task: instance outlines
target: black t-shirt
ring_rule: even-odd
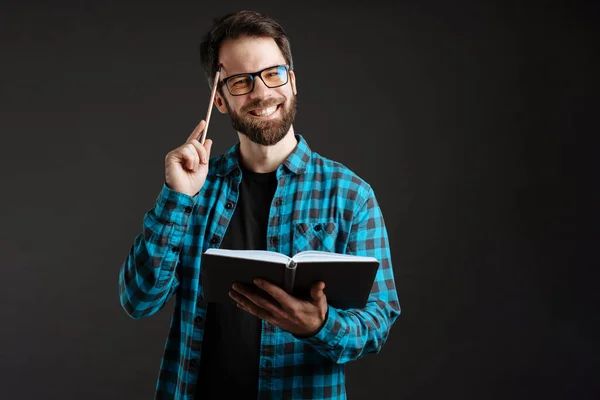
[[[231,395],[240,400],[257,398],[259,357],[261,333],[261,320],[233,305],[224,305],[209,303],[207,312],[196,394],[197,399],[223,399]],[[242,179],[239,190],[239,196],[237,205],[220,247],[226,249],[251,250],[265,250],[269,214],[271,204],[277,185],[275,171],[270,173],[254,173],[242,167]]]

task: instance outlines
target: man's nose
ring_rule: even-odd
[[[254,98],[267,98],[271,96],[271,94],[272,90],[270,88],[266,86],[260,77],[256,77],[254,83],[254,88],[252,92],[251,93],[251,97]]]

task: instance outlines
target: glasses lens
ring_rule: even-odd
[[[274,67],[264,71],[261,75],[266,85],[271,87],[280,86],[286,83],[288,76],[286,68],[282,66],[277,66],[279,67]]]
[[[251,91],[252,85],[252,76],[248,75],[240,75],[228,80],[227,85],[232,95],[239,95],[247,93]]]

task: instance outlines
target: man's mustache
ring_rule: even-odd
[[[243,112],[247,112],[258,108],[265,108],[273,106],[276,106],[285,102],[285,98],[282,99],[256,100],[244,107],[242,109]]]

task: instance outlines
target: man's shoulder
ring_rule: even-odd
[[[349,186],[364,192],[367,193],[371,190],[371,185],[354,171],[344,164],[342,162],[331,159],[313,151],[312,155],[310,173],[317,175],[321,175],[323,180],[329,181],[331,183],[348,187]]]

